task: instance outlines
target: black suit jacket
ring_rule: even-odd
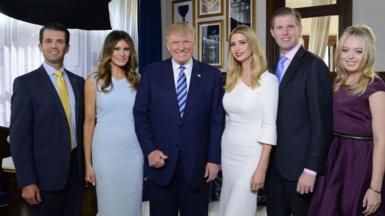
[[[220,164],[221,150],[221,137],[224,126],[224,112],[222,104],[223,89],[221,82],[221,74],[219,70],[206,64],[193,60],[193,64],[187,99],[186,109],[183,118],[180,117],[178,106],[171,59],[166,60],[146,66],[143,71],[135,102],[134,108],[135,128],[137,136],[145,157],[154,150],[158,149],[168,156],[165,166],[159,169],[151,168],[145,159],[144,172],[151,180],[160,185],[167,185],[172,179],[177,164],[178,158],[182,160],[184,174],[191,188],[199,188],[205,181],[204,176],[206,163],[209,162]]]
[[[58,94],[43,66],[39,68],[15,79],[13,86],[13,93],[11,101],[11,107],[10,142],[13,161],[15,165],[17,180],[20,187],[32,184],[37,184],[42,191],[51,191],[60,190],[66,185],[69,172],[71,159],[70,142],[70,133],[68,124],[65,113]],[[66,71],[75,95],[77,148],[80,177],[84,177],[83,170],[82,135],[84,112],[84,80],[83,78],[68,71]]]
[[[323,61],[318,57],[301,47],[296,54],[287,69],[280,84],[279,93],[279,100],[277,122],[277,144],[274,157],[279,171],[284,178],[291,181],[297,181],[300,175],[305,168],[315,171],[319,174],[324,171],[327,153],[330,145],[332,126],[332,94],[329,70]]]

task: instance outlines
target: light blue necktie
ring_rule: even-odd
[[[180,116],[183,117],[184,112],[186,104],[187,96],[187,82],[186,77],[184,72],[185,68],[185,67],[181,65],[179,68],[179,72],[180,71],[178,76],[176,94],[177,92],[177,97],[178,105],[180,113]]]
[[[283,56],[280,57],[276,70],[275,74],[277,77],[279,81],[280,83],[282,79],[284,74],[284,64],[287,59],[288,61],[288,58],[287,57],[283,55]]]

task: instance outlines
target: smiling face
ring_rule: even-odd
[[[358,37],[354,36],[351,36],[347,37],[342,47],[341,52],[339,57],[342,65],[347,72],[351,73],[355,73],[360,72],[361,67],[361,63],[363,59],[363,40]]]
[[[167,48],[170,53],[172,57],[177,63],[181,65],[185,64],[192,58],[193,50],[195,43],[192,33],[187,31],[176,31],[170,33],[167,38],[166,44]]]
[[[49,29],[45,29],[43,33],[43,36],[42,41],[39,45],[39,49],[43,54],[45,61],[47,64],[52,66],[57,69],[59,69],[63,64],[65,54],[69,51],[69,45],[66,44],[65,39],[65,32],[61,31],[53,30]]]
[[[127,63],[129,59],[130,55],[130,50],[129,45],[125,40],[121,40],[119,41],[118,41],[113,49],[111,57],[111,64],[114,68],[114,66],[119,67],[124,67]]]
[[[241,63],[243,63],[252,58],[251,57],[252,52],[250,48],[249,44],[245,36],[246,35],[244,35],[240,33],[236,33],[232,35],[230,39],[230,45],[231,53],[235,60],[236,60]]]
[[[299,40],[301,36],[302,31],[302,27],[297,25],[295,16],[293,15],[285,15],[281,16],[278,16],[274,18],[272,29],[270,29],[272,36],[273,37],[283,53],[285,54],[295,47],[299,42]]]

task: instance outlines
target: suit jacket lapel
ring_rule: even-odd
[[[301,59],[305,52],[304,48],[301,46],[295,55],[293,59],[289,65],[282,79],[281,83],[279,87],[279,98],[283,98],[281,96],[287,86],[287,85],[289,81],[294,76],[295,76],[298,71],[297,69],[300,65],[301,63]]]
[[[47,100],[48,100],[55,104],[57,108],[62,114],[65,119],[66,119],[64,108],[62,105],[60,98],[52,82],[50,77],[48,75],[43,66],[41,66],[39,70],[40,74],[41,74],[40,79],[41,77],[41,83],[45,88],[43,89],[46,89],[48,94]]]
[[[204,74],[201,74],[199,68],[199,64],[195,61],[197,60],[193,59],[193,64],[191,76],[189,86],[187,98],[186,108],[185,113],[183,117],[183,120],[187,119],[190,115],[194,106],[194,102],[198,99],[196,98],[199,97],[199,91],[201,84],[203,78],[204,80]]]

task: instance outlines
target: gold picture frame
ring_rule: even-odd
[[[199,18],[213,16],[218,16],[223,15],[224,7],[224,1],[222,0],[198,0],[198,16]]]
[[[212,21],[198,22],[198,59],[203,62],[207,63],[215,67],[223,68],[224,60],[224,47],[223,34],[224,36],[223,20],[216,20]]]

